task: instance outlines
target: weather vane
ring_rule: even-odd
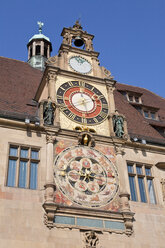
[[[37,23],[39,26],[39,31],[40,35],[42,32],[42,28],[44,25],[45,24],[40,21],[37,22]]]

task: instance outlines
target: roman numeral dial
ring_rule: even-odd
[[[57,93],[57,101],[60,106],[61,111],[69,118],[78,123],[84,123],[88,125],[96,125],[102,122],[107,118],[108,112],[108,104],[106,99],[102,93],[95,87],[94,86],[84,82],[80,81],[70,81],[63,84],[58,88]]]

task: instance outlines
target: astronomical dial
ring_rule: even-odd
[[[84,58],[80,56],[74,56],[69,59],[69,64],[73,70],[77,71],[75,72],[79,72],[85,74],[86,74],[90,72],[92,68],[91,64]]]
[[[118,190],[119,185],[118,178],[118,174],[116,169],[112,162],[104,155],[100,152],[92,148],[81,146],[75,146],[64,150],[56,157],[54,169],[55,178],[55,182],[61,192],[69,199],[73,202],[83,206],[90,207],[99,207],[108,204],[115,196]]]
[[[95,87],[87,83],[79,81],[71,81],[63,84],[58,88],[57,93],[57,101],[60,106],[62,112],[69,118],[78,123],[83,123],[89,125],[94,125],[98,124],[102,122],[107,118],[108,112],[108,105],[107,101],[101,92]]]

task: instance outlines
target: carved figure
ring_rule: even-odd
[[[91,39],[89,38],[88,38],[85,43],[86,47],[86,50],[89,51],[93,51],[93,44]]]
[[[62,43],[64,44],[71,45],[72,39],[72,35],[69,33],[65,33],[65,35],[63,37],[63,42]]]
[[[86,245],[85,248],[96,248],[97,244],[98,244],[99,240],[94,231],[89,231],[91,232],[86,232],[85,235],[85,241]]]
[[[44,107],[43,114],[44,124],[49,125],[53,125],[54,120],[54,116],[55,106],[51,101],[46,102],[44,103]]]
[[[124,134],[124,120],[122,116],[114,115],[113,118],[113,123],[114,131],[117,137],[122,138]]]

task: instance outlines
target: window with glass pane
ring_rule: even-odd
[[[133,101],[133,96],[131,95],[129,95],[129,101]]]
[[[20,161],[19,172],[19,187],[22,188],[26,188],[26,184],[27,172],[27,162],[24,161]]]
[[[21,158],[28,158],[28,149],[23,149],[22,147],[21,152]]]
[[[150,203],[151,203],[155,204],[156,202],[154,190],[153,185],[153,181],[154,180],[150,179],[147,178],[148,191],[149,193]]]
[[[148,111],[144,111],[144,116],[147,118],[149,118],[149,112]]]
[[[140,194],[141,200],[142,202],[146,202],[146,194],[144,184],[144,179],[140,177],[138,177],[138,181]]]
[[[142,175],[142,167],[138,166],[136,166],[137,174]]]
[[[12,156],[17,156],[18,150],[18,148],[16,147],[10,147],[10,150],[9,155]]]
[[[135,97],[135,102],[139,103],[139,97]]]
[[[133,165],[131,164],[127,164],[128,173],[133,173]]]
[[[151,112],[150,115],[151,113],[151,117],[154,121],[156,119],[156,115],[155,112]]]
[[[129,180],[131,195],[131,200],[133,201],[137,201],[136,187],[135,184],[135,177],[134,176],[130,176],[129,174]]]
[[[8,168],[7,181],[6,185],[11,187],[28,188],[33,189],[37,189],[38,172],[39,156],[39,151],[35,148],[36,149],[29,147],[24,147],[18,146],[18,147],[11,145],[9,151],[9,161]]]
[[[8,171],[7,186],[11,187],[15,187],[15,183],[16,171],[17,161],[12,159],[9,159]]]
[[[146,166],[145,170],[146,176],[151,176],[151,168],[147,168]]]
[[[32,150],[31,153],[31,159],[38,159],[38,151],[36,150]]]
[[[30,169],[30,189],[36,189],[37,187],[37,178],[38,174],[37,176],[38,170],[38,163],[31,162]]]
[[[156,204],[156,198],[154,188],[153,177],[151,171],[151,167],[149,167],[149,165],[138,164],[134,163],[135,164],[129,163],[127,163],[128,173],[129,183],[130,187],[131,199],[133,201],[140,201],[145,203],[148,202],[154,204]]]

